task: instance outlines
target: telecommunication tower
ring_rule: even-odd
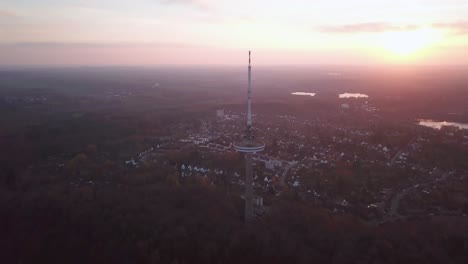
[[[264,150],[265,146],[262,142],[256,140],[254,134],[252,126],[251,96],[252,87],[251,86],[251,53],[249,50],[248,80],[247,99],[247,127],[245,132],[241,140],[233,144],[235,150],[244,154],[246,162],[245,194],[245,215],[244,213],[245,222],[250,222],[254,219],[253,202],[253,188],[252,165],[252,154],[259,152]]]

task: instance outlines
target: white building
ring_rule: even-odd
[[[210,138],[204,137],[200,137],[196,138],[193,138],[192,141],[193,143],[198,145],[200,144],[204,144],[210,141]]]
[[[271,160],[271,159],[265,162],[265,168],[272,170],[273,170],[277,167],[282,167],[282,162],[278,160]]]
[[[257,196],[253,198],[253,204],[256,206],[263,206],[263,198],[259,196]]]

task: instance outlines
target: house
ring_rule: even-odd
[[[265,168],[272,170],[273,170],[277,167],[282,167],[282,162],[279,160],[275,160],[269,159],[269,160],[265,162]]]

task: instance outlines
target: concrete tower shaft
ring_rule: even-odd
[[[249,51],[249,56],[248,75],[248,88],[247,113],[247,126],[249,129],[252,125],[252,120],[251,101],[251,61],[251,51]]]
[[[244,214],[245,222],[247,223],[252,221],[254,217],[253,200],[253,180],[252,159],[252,155],[251,153],[247,153],[245,154],[246,166],[246,170],[245,187],[246,185],[245,192],[245,210]]]

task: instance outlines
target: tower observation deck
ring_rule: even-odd
[[[253,188],[252,165],[252,154],[259,152],[264,150],[265,144],[255,139],[254,132],[252,128],[251,94],[252,89],[251,84],[251,53],[249,50],[248,80],[247,99],[247,127],[242,139],[237,142],[233,144],[235,150],[244,154],[246,162],[245,197],[245,213],[244,217],[246,222],[250,222],[254,218],[253,205]]]

